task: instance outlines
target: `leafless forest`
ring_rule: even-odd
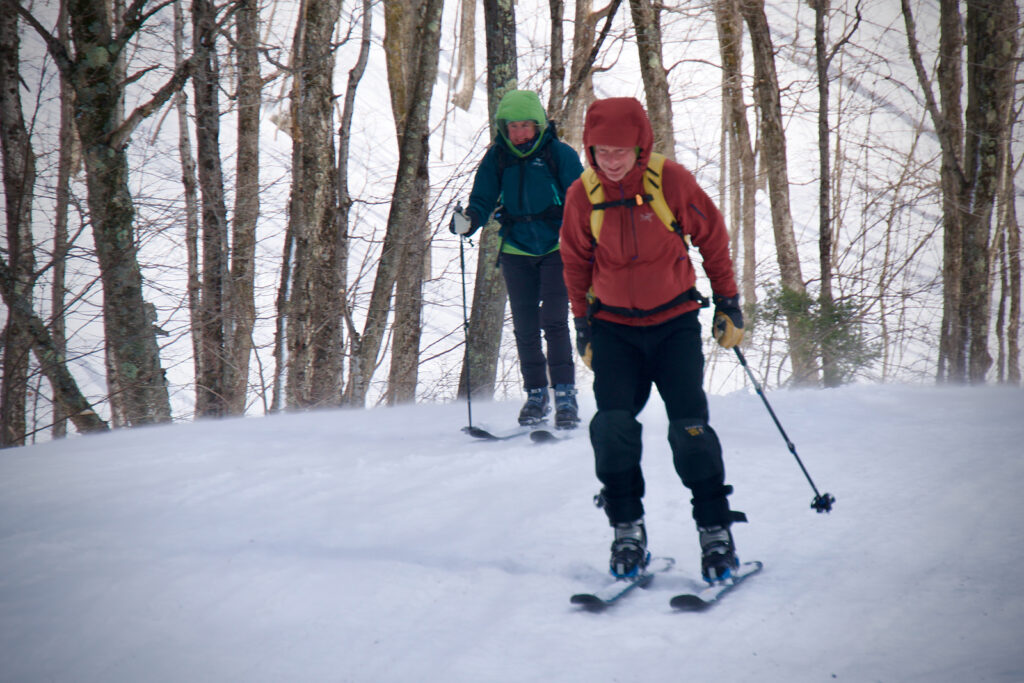
[[[1015,0],[698,0],[671,3],[511,0],[190,0],[0,0],[0,107],[5,223],[0,252],[3,333],[0,446],[166,421],[321,408],[513,396],[520,392],[493,225],[462,245],[446,230],[451,205],[467,196],[476,165],[493,134],[488,122],[508,88],[536,89],[563,139],[580,151],[582,114],[594,97],[635,96],[647,104],[660,150],[690,168],[727,216],[748,326],[745,352],[768,387],[832,387],[854,381],[1020,384],[1021,281],[1019,208],[1024,208],[1020,11]],[[713,392],[743,382],[729,354],[709,354],[708,382]]]

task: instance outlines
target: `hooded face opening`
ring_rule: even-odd
[[[540,144],[541,138],[547,126],[547,121],[544,109],[536,93],[529,91],[522,91],[514,90],[505,94],[498,106],[495,117],[498,130],[511,152],[520,157],[524,157],[534,152]],[[532,125],[533,129],[532,134],[519,141],[514,140],[512,130],[517,124]],[[526,145],[532,140],[536,141],[532,146]]]
[[[626,147],[602,145],[595,145],[592,149],[593,158],[601,171],[610,181],[617,182],[626,176],[636,164],[638,155],[636,147]]]
[[[512,145],[518,146],[526,143],[533,139],[537,134],[538,130],[538,126],[536,122],[532,120],[524,120],[522,121],[508,121],[506,128],[507,136]]]

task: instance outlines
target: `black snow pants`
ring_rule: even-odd
[[[692,311],[655,326],[630,326],[592,319],[592,364],[597,412],[590,424],[590,435],[595,457],[596,475],[603,485],[602,495],[605,509],[611,524],[633,521],[643,516],[644,479],[641,467],[642,444],[641,437],[642,426],[636,418],[648,401],[652,386],[656,386],[664,402],[669,421],[668,436],[676,472],[692,494],[693,516],[699,526],[728,525],[734,520],[726,497],[732,489],[724,484],[725,476],[721,445],[716,434],[708,424],[709,414],[707,399],[702,387],[704,362],[698,311]]]
[[[563,277],[561,253],[557,250],[542,256],[533,256],[501,253],[500,264],[507,288],[522,378],[525,390],[548,387],[561,384],[574,384],[574,366],[568,321],[568,296]],[[541,343],[542,329],[547,346],[546,358]]]

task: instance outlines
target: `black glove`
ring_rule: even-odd
[[[589,322],[586,317],[577,317],[573,319],[576,332],[576,344],[578,352],[587,367],[590,368],[592,361],[591,330]]]
[[[475,218],[475,213],[470,209],[464,211],[459,203],[453,212],[449,228],[450,232],[455,235],[469,237],[479,228],[480,223]]]
[[[715,294],[713,300],[716,308],[713,320],[713,336],[721,347],[728,349],[736,346],[743,340],[744,326],[743,317],[739,305],[739,296],[727,297]]]

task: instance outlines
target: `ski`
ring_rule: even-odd
[[[523,426],[516,430],[502,434],[495,434],[482,428],[474,426],[463,427],[462,431],[472,437],[479,439],[491,441],[500,441],[507,440],[530,434],[535,429],[534,425]]]
[[[759,561],[743,562],[733,573],[732,577],[722,582],[712,584],[705,588],[696,592],[676,595],[670,601],[670,607],[680,611],[701,611],[708,608],[751,576],[759,572],[763,567],[763,563]]]
[[[570,602],[588,611],[601,611],[615,603],[636,588],[643,588],[650,584],[656,573],[668,571],[674,564],[674,559],[666,557],[656,557],[651,559],[645,571],[630,579],[615,579],[591,593],[578,593],[571,596]]]
[[[569,440],[573,437],[569,435],[564,436],[560,436],[550,430],[544,429],[535,429],[530,432],[530,439],[536,443],[550,443],[560,441],[565,441]]]

